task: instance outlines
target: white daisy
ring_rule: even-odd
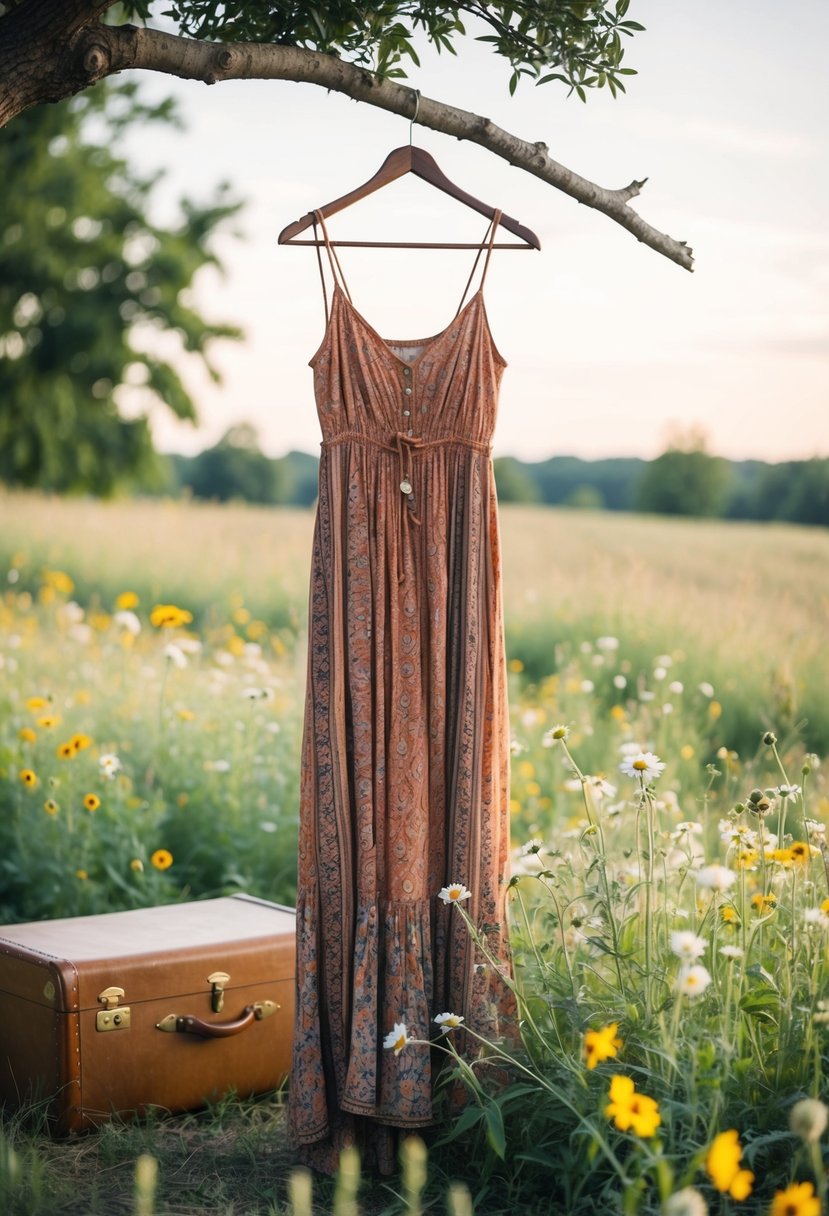
[[[698,685],[699,690],[706,698],[712,698],[714,694],[714,688],[711,683],[704,681]]]
[[[459,1026],[464,1020],[463,1016],[448,1012],[444,1012],[436,1016],[433,1020],[441,1029],[441,1033],[446,1034],[451,1030]]]
[[[719,953],[724,957],[735,960],[739,959],[743,957],[743,951],[741,947],[734,945],[724,945],[719,948]]]
[[[452,883],[438,891],[438,898],[447,904],[459,902],[471,897],[471,893],[462,883]]]
[[[641,751],[635,755],[626,757],[620,765],[620,770],[628,776],[641,778],[643,782],[649,782],[657,779],[661,774],[666,766],[655,754],[649,751]]]
[[[521,846],[521,854],[525,856],[533,854],[538,854],[543,848],[543,841],[539,838],[532,838]]]
[[[698,936],[688,929],[683,931],[675,931],[671,933],[671,951],[684,962],[692,962],[702,956],[707,945],[707,941]]]
[[[407,1027],[404,1022],[395,1022],[392,1030],[385,1037],[383,1043],[384,1048],[389,1049],[393,1049],[395,1055],[399,1055],[411,1040],[409,1036]]]
[[[781,799],[796,798],[801,792],[801,787],[797,785],[782,784],[775,789]]]
[[[605,635],[596,639],[596,645],[599,649],[611,651],[619,649],[619,640],[616,636]]]
[[[100,756],[98,761],[102,776],[108,779],[113,779],[122,767],[121,761],[117,755],[110,753],[105,753]]]
[[[541,741],[543,746],[548,747],[553,746],[555,742],[566,740],[569,734],[569,728],[563,724],[557,724],[544,734]]]
[[[141,623],[138,617],[134,612],[127,610],[123,610],[116,613],[113,618],[114,624],[133,636],[137,636],[141,631]]]
[[[714,863],[699,870],[696,876],[696,881],[699,886],[709,890],[723,892],[727,891],[737,879],[736,873],[720,863]]]
[[[175,643],[168,643],[164,649],[164,654],[165,658],[178,668],[182,669],[186,667],[188,661],[183,651]]]
[[[676,990],[683,995],[690,996],[697,996],[704,992],[713,979],[707,969],[699,963],[689,967],[683,968],[677,977]]]

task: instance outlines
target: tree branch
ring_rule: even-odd
[[[382,80],[363,69],[335,57],[303,49],[269,44],[207,42],[129,25],[116,27],[90,22],[70,39],[72,65],[64,69],[65,97],[106,76],[128,69],[148,70],[211,84],[230,79],[275,79],[314,84],[411,119],[415,111],[415,90],[388,79]],[[550,184],[585,205],[598,210],[632,233],[637,239],[689,271],[693,269],[692,250],[685,244],[655,229],[627,204],[638,195],[645,181],[635,181],[621,189],[604,189],[551,158],[545,143],[524,141],[499,127],[486,118],[421,95],[416,120],[419,125],[478,144],[499,157]],[[11,116],[0,85],[0,125]],[[2,59],[2,32],[8,18],[0,23],[0,63]],[[56,100],[53,90],[37,100]]]

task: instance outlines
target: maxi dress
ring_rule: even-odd
[[[298,868],[296,1013],[287,1130],[298,1159],[326,1173],[335,1172],[340,1149],[354,1143],[368,1168],[393,1172],[400,1134],[436,1123],[435,1081],[444,1055],[427,1044],[410,1044],[398,1055],[383,1046],[384,1037],[400,1022],[420,1041],[442,1038],[434,1017],[447,1011],[464,1017],[463,1026],[490,1040],[518,1034],[506,920],[509,847],[509,736],[496,499],[490,447],[504,362],[491,338],[482,291],[500,213],[496,213],[466,285],[486,248],[481,285],[446,328],[427,339],[385,340],[353,306],[321,214],[317,212],[335,283],[324,339],[311,362],[322,440],[310,590],[308,671],[302,752]],[[472,893],[463,903],[497,967],[473,943],[457,907],[440,900],[438,892],[458,882]],[[451,1032],[461,1053],[474,1058],[481,1044],[461,1030]]]

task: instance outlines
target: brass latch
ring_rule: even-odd
[[[223,972],[217,971],[207,977],[207,982],[212,985],[211,1006],[213,1012],[216,1013],[222,1011],[224,1003],[224,989],[230,980],[229,974]]]
[[[130,1028],[130,1007],[119,1007],[119,1001],[124,997],[125,993],[123,989],[118,987],[109,987],[100,993],[97,998],[105,1007],[96,1014],[96,1031],[110,1031]]]

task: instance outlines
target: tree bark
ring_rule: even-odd
[[[311,83],[412,119],[419,125],[477,143],[514,166],[532,174],[585,205],[598,210],[632,233],[637,239],[689,271],[693,269],[693,254],[687,244],[655,229],[628,205],[644,184],[644,179],[619,189],[604,189],[551,158],[545,143],[524,141],[492,123],[488,118],[421,96],[409,87],[372,74],[338,58],[301,49],[274,45],[204,42],[147,28],[102,25],[97,18],[114,0],[28,0],[0,19],[0,128],[30,106],[63,99],[85,89],[98,80],[124,70],[149,70],[211,84],[230,79],[272,79]]]

